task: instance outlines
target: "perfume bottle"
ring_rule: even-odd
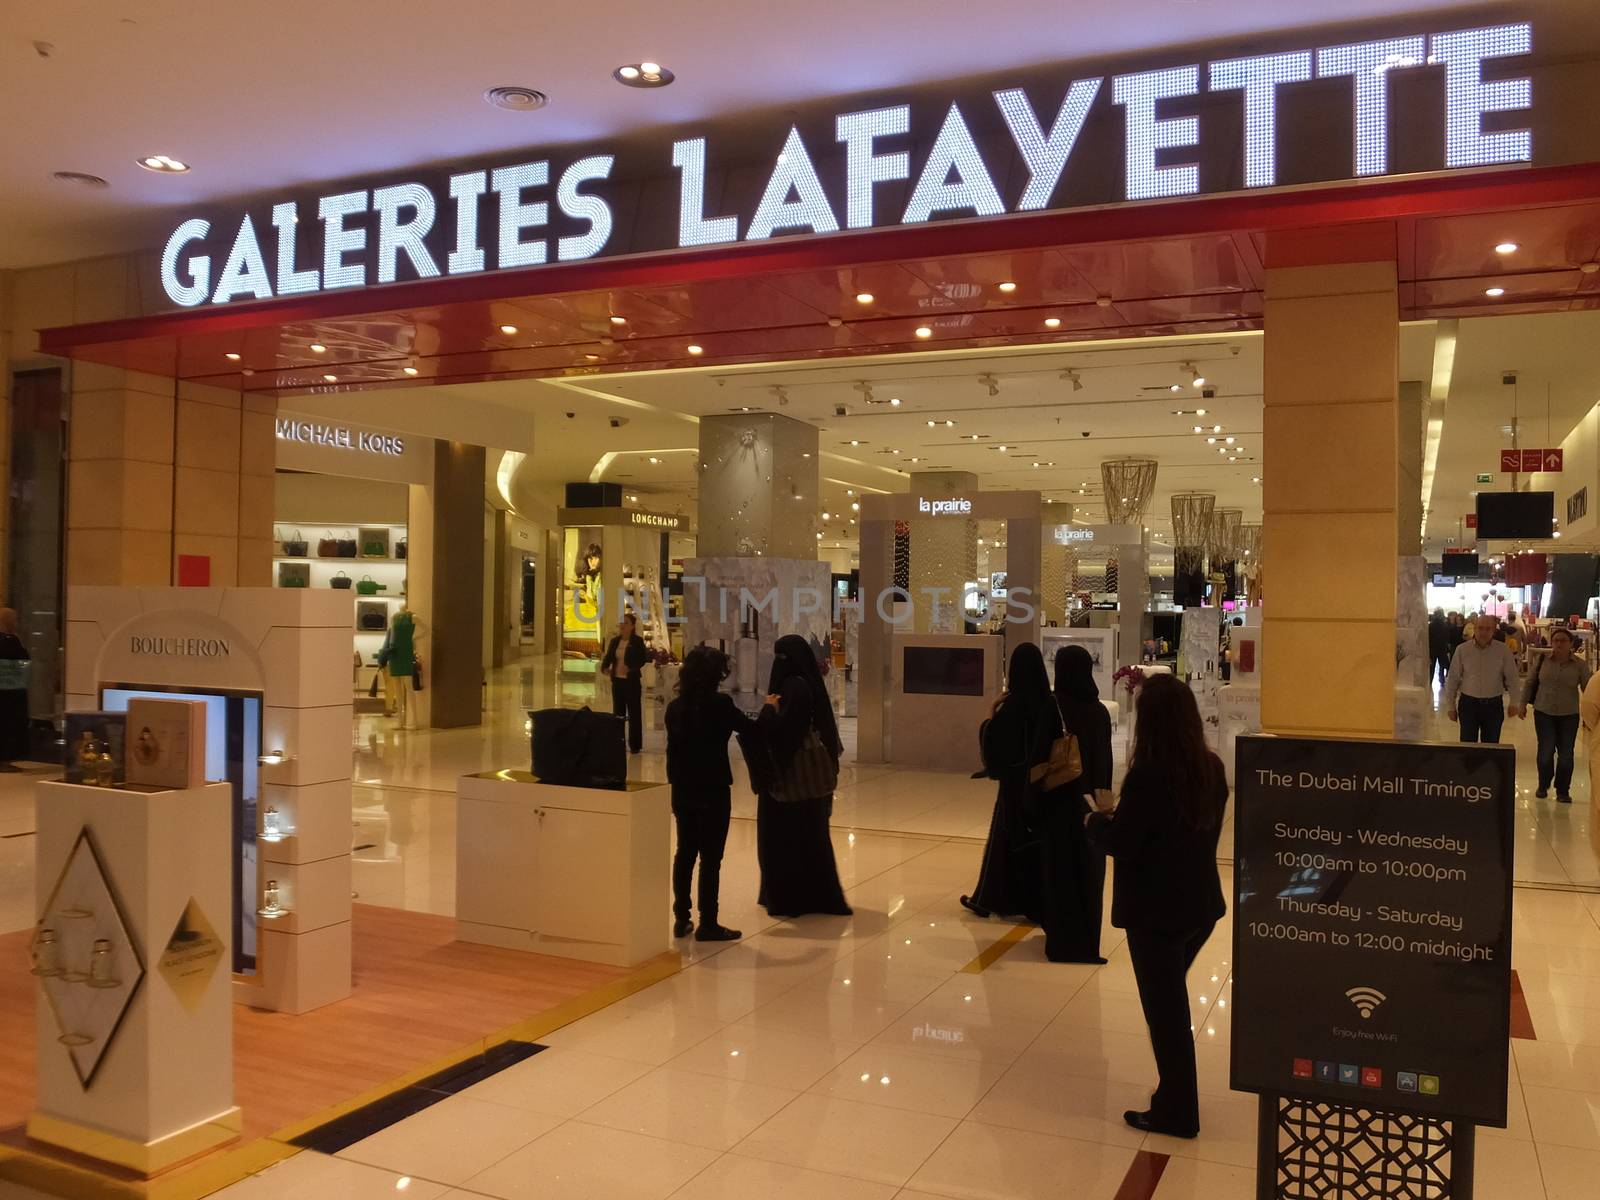
[[[97,786],[111,788],[114,784],[115,765],[113,758],[108,749],[102,749],[95,764],[95,782]]]
[[[282,836],[283,831],[281,817],[276,807],[267,807],[263,814],[262,821],[263,836],[269,839],[276,839]]]
[[[45,928],[40,930],[33,947],[33,959],[32,972],[35,976],[47,978],[60,976],[63,972],[60,963],[59,945],[56,939],[55,929]]]
[[[282,911],[278,884],[276,880],[268,880],[265,886],[263,894],[263,903],[259,913],[265,916],[278,916]]]
[[[113,988],[119,986],[121,981],[114,975],[114,962],[111,942],[107,939],[96,939],[93,944],[87,981],[89,986],[99,988]]]

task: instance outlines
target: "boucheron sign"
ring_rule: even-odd
[[[1532,26],[1521,24],[1408,34],[1342,44],[1083,75],[1058,68],[1018,73],[1015,87],[956,85],[842,111],[812,104],[789,125],[744,125],[655,141],[649,137],[434,170],[264,201],[243,211],[186,218],[167,236],[161,258],[162,289],[183,308],[264,300],[641,253],[974,218],[1533,161],[1533,84],[1519,60],[1532,52]]]

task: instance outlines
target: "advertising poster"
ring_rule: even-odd
[[[1509,1046],[1514,751],[1508,747],[1252,737],[1237,740],[1234,1027],[1249,1034],[1232,1040],[1232,1087],[1505,1127]]]

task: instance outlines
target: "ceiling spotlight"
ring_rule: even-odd
[[[936,426],[937,422],[931,419],[926,421],[926,426],[929,428],[933,428]]]
[[[943,423],[944,427],[953,427],[957,422],[953,419],[945,419]]]
[[[658,457],[654,456],[647,457],[647,462],[652,465],[659,465],[661,461]]]
[[[620,66],[613,71],[613,78],[627,86],[639,88],[655,88],[667,86],[676,78],[672,71],[655,62],[644,61],[639,63]]]
[[[1197,374],[1191,381],[1192,386],[1196,388],[1204,388],[1208,382],[1205,376]]]
[[[860,507],[859,502],[852,502],[851,507],[851,511],[859,511]]]
[[[634,503],[638,502],[639,498],[637,494],[630,494],[628,497],[629,502],[633,502]]]
[[[1495,245],[1494,249],[1497,254],[1504,255],[1514,254],[1520,247],[1518,243],[1510,241],[1505,241]]]
[[[1487,297],[1494,298],[1502,297],[1505,293],[1505,288],[1498,286],[1487,288],[1484,293]]]
[[[931,337],[933,332],[931,328],[927,326],[919,326],[914,331],[917,338],[925,339]]]
[[[848,443],[852,446],[857,446],[862,445],[860,441],[856,439],[853,439]]]
[[[691,344],[686,347],[687,353],[693,356],[697,356],[703,354],[703,347],[697,344]]]
[[[1224,439],[1226,443],[1230,444],[1234,443],[1236,439],[1233,435],[1229,435]]]
[[[1173,384],[1169,386],[1169,391],[1176,393],[1181,391],[1181,385],[1177,384]]]
[[[1058,328],[1061,324],[1061,319],[1058,317],[1048,317],[1043,322],[1044,326],[1051,329]]]
[[[519,331],[516,326],[508,324],[499,325],[500,333],[507,335],[514,335]]]
[[[1015,291],[1017,287],[1016,283],[1012,281],[1006,281],[998,283],[998,290],[1004,293],[1010,293]]]
[[[405,375],[414,376],[418,374],[418,369],[414,366],[406,366],[402,368]]]
[[[1220,433],[1222,430],[1222,426],[1218,425],[1212,425],[1212,432],[1216,433]]]
[[[1216,443],[1217,439],[1214,435],[1206,438],[1207,445],[1213,445]]]
[[[831,512],[824,511],[821,515],[821,519],[824,521],[831,520]]]
[[[900,406],[902,403],[901,399],[897,397],[891,397],[888,402],[891,406]]]
[[[1006,452],[1008,448],[1006,445],[1003,444],[996,447],[999,452]]]
[[[1199,425],[1194,425],[1193,430],[1194,434],[1199,434],[1203,432],[1203,427]]]
[[[326,352],[327,348],[324,344],[318,343],[312,343],[308,348],[314,353],[320,354]]]
[[[875,297],[872,293],[863,291],[855,295],[856,302],[862,305],[869,305],[873,303]]]
[[[230,361],[238,361],[241,359],[241,355],[236,352],[225,352],[224,357]]]
[[[592,352],[587,352],[583,355],[584,361],[594,362],[600,360],[600,355]]]
[[[334,374],[324,374],[323,377],[324,381],[332,383],[337,381],[337,376]]]
[[[1075,368],[1063,371],[1060,377],[1062,381],[1070,383],[1073,391],[1076,392],[1083,390],[1084,386]]]
[[[1207,410],[1204,408],[1199,408],[1195,410],[1195,414],[1199,416],[1207,415]]]
[[[1252,478],[1252,483],[1257,484],[1261,484],[1261,477],[1257,476]]]
[[[610,323],[615,326],[622,326],[627,324],[627,318],[619,315],[613,315],[608,318]]]
[[[174,174],[187,173],[191,167],[186,163],[164,154],[144,156],[137,160],[139,166],[144,169],[156,173],[165,173]]]

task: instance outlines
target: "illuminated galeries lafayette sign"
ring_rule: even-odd
[[[645,141],[442,171],[265,203],[225,216],[194,216],[178,224],[164,244],[160,272],[166,296],[182,307],[278,298],[623,255],[887,227],[1409,173],[1532,162],[1533,84],[1513,60],[1532,53],[1531,25],[1508,25],[1371,40],[1111,74],[1028,73],[1025,86],[955,90],[896,103],[798,119],[784,132],[781,127],[676,137],[669,145]]]

